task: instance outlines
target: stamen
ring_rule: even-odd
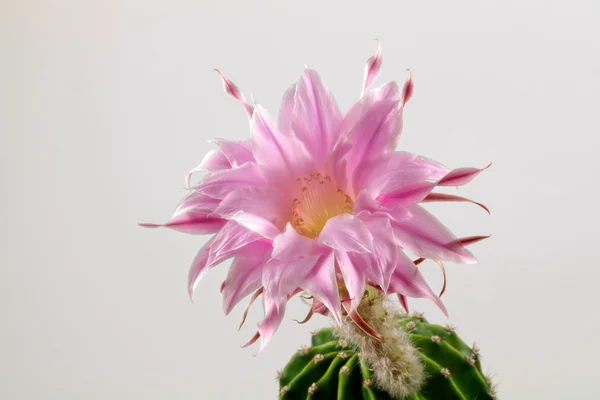
[[[302,184],[300,189],[301,193],[300,199],[294,197],[292,205],[293,208],[290,214],[291,223],[298,233],[309,238],[316,238],[319,234],[329,219],[344,213],[351,213],[353,208],[353,201],[345,192],[334,184],[330,176],[317,173],[296,180]]]

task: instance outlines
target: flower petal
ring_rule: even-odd
[[[259,354],[267,345],[274,334],[278,329],[282,321],[285,312],[287,300],[277,297],[271,297],[266,292],[263,296],[263,305],[265,314],[265,318],[258,324],[258,329],[261,339],[260,348],[256,354]]]
[[[308,238],[297,233],[290,223],[288,223],[283,233],[282,233],[275,238],[273,242],[273,246],[272,257],[279,260],[293,260],[312,253],[315,244],[314,240]]]
[[[246,212],[240,211],[233,215],[230,219],[235,221],[244,227],[248,230],[266,238],[271,239],[275,238],[280,232],[280,231],[273,223],[266,219],[262,217]]]
[[[224,218],[230,218],[237,213],[241,211],[249,213],[266,219],[274,224],[278,228],[283,226],[287,217],[286,212],[289,208],[279,192],[273,188],[267,187],[261,187],[257,188],[247,188],[235,190],[230,193],[225,197],[214,211],[214,213]]]
[[[402,94],[401,106],[404,107],[405,104],[409,101],[413,94],[414,90],[414,86],[412,76],[412,71],[408,69],[409,75],[409,77],[405,83],[403,87]]]
[[[310,163],[310,158],[303,144],[293,135],[279,132],[268,113],[264,108],[258,105],[255,110],[251,123],[252,139],[252,147],[254,156],[262,174],[273,184],[286,183],[293,181],[304,172]]]
[[[420,206],[416,205],[408,209],[411,215],[409,219],[400,222],[391,220],[395,238],[402,247],[418,256],[428,258],[435,260],[444,260],[462,263],[472,263],[477,262],[475,258],[440,221]]]
[[[335,250],[335,257],[344,280],[344,283],[348,291],[350,298],[350,304],[349,311],[355,310],[361,302],[366,286],[365,265],[360,265],[352,260],[346,252]]]
[[[297,85],[293,84],[285,93],[283,97],[279,112],[278,123],[278,127],[280,132],[284,134],[291,134],[292,130],[292,121],[294,109],[294,100],[296,93]]]
[[[274,298],[285,298],[295,290],[301,283],[306,276],[311,270],[319,258],[319,254],[313,254],[291,260],[280,260],[273,258],[269,260],[263,269],[263,275],[262,279],[265,289],[265,293]]]
[[[435,188],[437,182],[427,181],[417,181],[402,185],[391,191],[387,192],[384,187],[377,199],[383,206],[390,207],[397,204],[400,204],[404,206],[411,206],[421,201],[429,195],[431,191]]]
[[[485,210],[490,215],[490,210],[483,204],[461,196],[443,193],[430,193],[420,201],[425,202],[469,202],[479,206]]]
[[[393,273],[387,293],[389,294],[394,293],[415,298],[427,298],[433,301],[441,310],[447,316],[447,311],[441,300],[431,289],[418,269],[410,259],[403,253],[399,251],[398,263]]]
[[[188,274],[188,293],[191,300],[193,301],[194,293],[196,287],[199,282],[203,277],[210,269],[216,265],[216,262],[211,264],[208,261],[210,249],[214,241],[214,236],[203,246],[197,254],[193,261]]]
[[[295,134],[304,144],[309,153],[313,156],[317,164],[321,164],[337,142],[339,124],[342,119],[341,113],[332,95],[327,89],[316,71],[306,68],[298,83],[295,98],[294,112],[292,122],[292,129]]]
[[[255,162],[251,147],[251,142],[248,140],[241,141],[237,141],[223,140],[219,139],[214,141],[217,145],[232,167],[238,167],[246,163],[251,162]]]
[[[186,174],[185,180],[186,188],[189,188],[190,186],[191,177],[196,173],[202,171],[217,171],[232,168],[228,160],[222,152],[218,149],[213,149],[206,154],[202,161],[198,166],[191,170]]]
[[[353,144],[347,156],[349,172],[359,167],[362,161],[394,150],[402,127],[401,110],[398,109],[399,99],[398,87],[395,82],[391,82],[376,90],[371,90],[347,112],[341,124],[340,131]]]
[[[203,193],[217,199],[222,199],[233,190],[252,187],[260,187],[265,185],[266,183],[255,163],[247,163],[242,166],[230,169],[213,172],[205,176],[203,180],[198,185],[194,187],[195,191]]]
[[[270,244],[257,242],[251,245],[253,249],[246,254],[235,258],[230,268],[226,279],[222,286],[223,302],[223,310],[226,315],[244,298],[262,286],[262,267],[271,248]]]
[[[390,154],[385,155],[363,162],[360,169],[356,171],[353,183],[355,192],[359,192],[364,189],[368,190],[374,197],[379,196],[383,191],[390,192],[406,184],[419,181],[428,180],[438,180],[448,173],[449,169],[442,165],[432,160],[406,152],[395,152]]]
[[[228,221],[221,231],[215,235],[211,249],[210,247],[208,262],[211,263],[218,263],[223,261],[228,258],[235,256],[244,246],[262,239],[258,234],[242,226],[235,221]]]
[[[381,44],[379,40],[377,40],[377,44],[378,44],[376,53],[368,59],[366,63],[365,70],[364,82],[361,97],[365,92],[371,85],[378,75],[381,68],[382,62],[381,48]]]
[[[319,259],[314,267],[304,279],[300,286],[305,290],[324,304],[330,311],[337,322],[341,325],[341,304],[337,282],[334,267],[334,253],[330,252],[327,254],[323,254]]]
[[[371,264],[371,269],[374,273],[368,278],[381,287],[383,291],[387,290],[393,272],[396,267],[398,255],[398,249],[394,237],[390,221],[384,214],[380,213],[371,214],[363,213],[360,217],[363,222],[373,237],[373,254]]]
[[[219,205],[220,201],[209,196],[203,193],[194,192],[190,192],[179,204],[174,212],[174,216],[184,213],[194,213],[213,214]]]
[[[224,90],[230,95],[238,100],[243,106],[246,111],[250,117],[252,116],[254,107],[246,102],[243,95],[237,86],[230,80],[219,70],[215,68],[215,70],[220,76],[222,78]]]
[[[460,186],[464,185],[468,183],[475,178],[478,174],[487,169],[492,165],[491,161],[486,167],[482,168],[476,168],[470,167],[454,169],[441,178],[438,183],[438,186]]]
[[[369,231],[361,220],[350,214],[342,214],[327,220],[325,225],[318,238],[318,242],[336,250],[357,252],[358,253],[369,253],[373,251],[373,238]]]
[[[201,234],[199,235],[214,233],[222,229],[226,221],[218,217],[208,215],[200,213],[181,213],[172,218],[169,222],[163,224],[145,223],[139,223],[138,225],[148,228],[155,228],[164,227],[190,234]]]

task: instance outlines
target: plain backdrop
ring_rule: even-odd
[[[330,324],[323,316],[299,327],[292,319],[303,317],[307,306],[294,300],[279,332],[261,356],[252,357],[257,348],[238,348],[253,334],[263,312],[257,303],[241,333],[236,332],[242,310],[223,316],[219,289],[228,265],[219,266],[202,281],[193,305],[186,294],[187,267],[206,238],[137,227],[137,221],[165,221],[184,194],[184,176],[212,148],[209,138],[243,139],[249,135],[247,118],[239,104],[225,94],[213,68],[220,68],[248,95],[275,113],[284,90],[299,77],[305,65],[317,69],[344,109],[359,97],[365,60],[375,51],[374,37],[382,40],[384,64],[378,83],[405,79],[407,67],[414,71],[415,95],[406,108],[405,125],[399,148],[425,155],[452,167],[495,165],[457,193],[483,202],[491,208],[492,216],[469,204],[438,204],[428,207],[460,236],[493,233],[491,240],[472,246],[480,262],[475,265],[448,264],[448,289],[443,299],[450,312],[449,320],[425,300],[410,303],[436,323],[453,323],[463,338],[481,345],[484,367],[498,383],[502,400],[599,399],[600,322],[598,315],[598,173],[600,66],[600,3],[596,1],[323,1],[159,0],[51,1],[2,1],[0,5],[0,152],[1,156],[0,259],[0,399],[273,399],[277,393],[276,373],[300,345],[308,343],[310,330]],[[443,280],[434,263],[421,266],[433,288],[439,289]]]

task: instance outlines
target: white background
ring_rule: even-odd
[[[267,399],[276,398],[275,372],[301,344],[308,343],[310,330],[330,323],[322,317],[300,327],[291,319],[303,317],[306,306],[294,301],[278,334],[260,357],[251,357],[256,349],[238,349],[253,333],[262,312],[258,304],[240,334],[237,330],[241,309],[224,318],[218,289],[228,267],[218,267],[200,285],[195,304],[191,304],[186,293],[187,267],[206,237],[187,236],[171,231],[147,231],[135,225],[139,221],[159,222],[167,219],[183,194],[183,175],[210,149],[209,138],[243,139],[248,135],[247,117],[236,101],[224,94],[219,77],[211,70],[217,67],[271,111],[276,111],[283,91],[301,74],[304,64],[318,70],[344,109],[359,96],[365,60],[375,51],[374,37],[382,39],[384,63],[379,82],[406,79],[406,67],[414,71],[415,95],[407,107],[401,148],[428,156],[452,167],[495,165],[457,193],[482,201],[492,209],[492,217],[473,205],[445,204],[429,207],[460,236],[493,233],[492,239],[473,246],[479,265],[447,265],[449,284],[444,300],[451,314],[450,321],[426,301],[411,302],[434,322],[455,324],[463,338],[481,345],[485,368],[496,378],[502,399],[598,399],[600,322],[598,315],[598,171],[600,67],[600,3],[596,1],[447,1],[443,2],[175,0],[171,1],[4,1],[0,3],[1,262],[0,269],[0,397],[4,399]],[[433,288],[440,288],[441,276],[433,263],[422,266]]]

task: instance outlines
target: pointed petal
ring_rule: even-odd
[[[250,117],[252,116],[254,107],[246,102],[243,95],[237,86],[230,80],[219,70],[215,68],[215,70],[220,76],[223,82],[223,86],[225,91],[230,95],[238,100],[242,105]]]
[[[415,182],[407,183],[389,192],[384,189],[377,199],[383,206],[390,207],[399,204],[406,206],[411,206],[421,201],[429,195],[436,185],[436,183],[431,181],[417,181]]]
[[[400,303],[404,310],[408,315],[409,311],[409,310],[407,298],[405,295],[399,294],[397,295]]]
[[[420,201],[425,202],[469,202],[477,205],[485,210],[490,215],[490,210],[483,204],[472,200],[465,197],[449,194],[443,193],[430,193]]]
[[[173,216],[185,213],[192,213],[213,214],[215,210],[219,205],[220,201],[209,196],[203,193],[191,192],[181,201],[175,210]]]
[[[334,255],[332,251],[327,254],[322,255],[316,264],[307,276],[303,280],[301,287],[313,296],[321,301],[330,311],[338,324],[341,324],[341,305],[336,277],[334,267]]]
[[[197,285],[202,278],[210,269],[216,265],[216,263],[210,264],[208,261],[209,256],[210,248],[214,242],[214,236],[203,246],[197,254],[193,261],[188,274],[188,293],[191,300],[193,301],[194,291]]]
[[[342,214],[328,220],[325,225],[318,238],[319,242],[335,250],[350,251],[360,253],[368,253],[373,251],[373,238],[369,231],[361,220],[350,214]]]
[[[264,108],[258,105],[255,111],[251,122],[252,142],[253,153],[257,163],[263,175],[273,184],[286,183],[293,181],[306,170],[310,162],[310,158],[304,146],[295,135],[287,134],[283,134],[276,128],[272,119]]]
[[[249,311],[254,302],[264,291],[264,287],[261,286],[260,288],[255,291],[244,310],[242,319],[240,324],[238,328],[238,332],[242,328],[246,320]]]
[[[355,193],[364,189],[368,190],[375,198],[383,192],[381,191],[390,192],[409,183],[427,180],[438,180],[448,173],[449,169],[442,165],[432,160],[406,152],[395,152],[390,154],[375,158],[362,163],[361,168],[356,171],[353,182]]]
[[[350,304],[349,311],[353,311],[357,308],[361,301],[366,287],[366,278],[364,270],[364,265],[355,264],[345,251],[335,251],[335,256],[346,287],[350,298]]]
[[[377,44],[378,44],[376,53],[368,59],[366,63],[365,70],[364,82],[361,97],[365,92],[371,85],[378,75],[381,68],[382,62],[381,48],[381,44],[379,40],[377,40]]]
[[[284,134],[291,134],[292,130],[292,122],[294,107],[294,100],[296,93],[297,85],[293,84],[285,93],[283,97],[279,112],[278,123],[278,127],[280,132]]]
[[[226,221],[220,218],[200,213],[182,213],[174,217],[168,222],[163,224],[145,223],[139,223],[138,225],[147,228],[154,228],[165,227],[185,233],[190,234],[208,234],[217,232],[225,225]]]
[[[475,178],[478,174],[487,169],[493,164],[491,163],[483,168],[473,168],[471,167],[454,169],[448,173],[442,178],[438,181],[438,186],[460,186],[464,185],[468,183]]]
[[[229,221],[215,237],[209,253],[209,263],[219,263],[238,254],[240,249],[244,248],[247,245],[263,238],[256,233],[251,231],[240,225],[235,221]]]
[[[337,142],[338,130],[342,115],[333,97],[324,84],[316,71],[306,68],[298,83],[295,98],[294,112],[292,122],[292,129],[295,134],[304,144],[317,163],[321,164]]]
[[[401,222],[392,221],[392,226],[395,237],[399,245],[418,256],[428,258],[435,260],[444,260],[470,264],[476,262],[475,258],[440,221],[420,206],[417,205],[410,208],[411,218]]]
[[[427,298],[433,301],[446,316],[447,310],[439,298],[433,292],[418,269],[408,257],[403,253],[399,251],[398,263],[392,277],[388,291],[389,294],[394,293],[415,298]]]
[[[230,169],[212,172],[205,176],[203,180],[194,188],[195,191],[200,192],[217,199],[222,199],[233,190],[252,187],[258,187],[265,186],[266,183],[255,163],[247,163],[242,166]]]
[[[265,312],[265,317],[258,325],[258,332],[260,333],[261,341],[260,348],[256,354],[260,353],[270,341],[273,335],[279,327],[285,314],[286,304],[287,300],[276,297],[272,297],[266,293],[263,296],[263,304]]]
[[[249,213],[263,218],[273,223],[277,227],[283,227],[284,223],[288,216],[289,208],[279,192],[276,189],[268,187],[261,187],[259,188],[247,188],[234,190],[225,197],[214,211],[214,213],[224,218],[230,218],[237,213],[241,211]]]
[[[235,221],[248,230],[253,232],[261,236],[272,240],[281,232],[273,223],[266,219],[262,217],[246,212],[240,211],[233,215],[230,219]]]
[[[412,72],[409,68],[408,73],[409,71],[409,77],[405,83],[403,87],[402,94],[401,106],[404,107],[405,104],[409,101],[413,94],[414,88],[414,86],[412,76]]]
[[[360,166],[363,161],[394,150],[402,127],[401,111],[398,106],[400,100],[397,86],[395,82],[391,82],[376,90],[371,90],[346,113],[340,127],[341,135],[345,136],[353,144],[347,156],[349,170],[352,171]]]
[[[217,145],[224,156],[232,167],[238,167],[246,163],[250,162],[254,163],[255,161],[254,157],[252,153],[251,144],[250,140],[238,141],[223,140],[219,139],[214,141]]]
[[[288,223],[283,233],[282,233],[275,238],[273,242],[273,246],[272,257],[276,259],[284,261],[287,260],[293,260],[313,253],[313,249],[315,244],[314,240],[308,238],[297,233],[290,223]]]
[[[265,288],[265,292],[271,297],[276,298],[285,298],[297,288],[311,270],[319,258],[319,254],[313,254],[291,260],[280,260],[273,258],[270,259],[263,269],[263,275],[262,280]]]
[[[222,286],[223,302],[223,310],[226,315],[244,298],[262,286],[262,267],[271,248],[269,244],[257,242],[251,245],[253,249],[244,255],[235,258],[230,268],[226,279]]]
[[[369,279],[381,287],[383,291],[387,290],[393,272],[396,267],[398,255],[398,250],[389,218],[382,214],[365,214],[359,216],[373,237],[373,253],[371,263],[372,274],[370,274]]]
[[[206,154],[202,161],[198,166],[191,170],[186,174],[185,180],[186,188],[189,188],[191,179],[194,174],[201,171],[215,171],[227,169],[232,168],[229,162],[225,156],[221,151],[217,149],[213,149]]]

